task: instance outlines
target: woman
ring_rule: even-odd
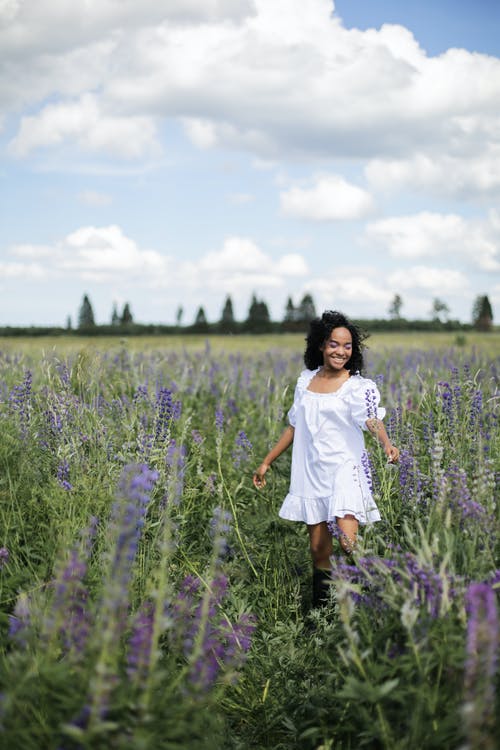
[[[364,525],[381,519],[371,491],[371,479],[362,430],[367,430],[378,438],[390,463],[399,461],[399,450],[391,443],[382,421],[386,410],[379,407],[380,395],[375,382],[360,375],[363,369],[362,336],[357,327],[340,312],[327,311],[311,322],[304,357],[306,367],[297,380],[293,404],[288,414],[289,425],[254,474],[253,483],[259,489],[266,485],[265,475],[273,462],[293,443],[290,489],[279,511],[280,518],[307,523],[313,566],[313,607],[323,604],[327,598],[330,561],[333,549],[329,523],[336,523],[340,531],[340,543],[346,554],[353,551],[360,522]]]

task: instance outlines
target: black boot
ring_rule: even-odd
[[[321,569],[315,567],[313,570],[312,595],[312,604],[313,608],[322,607],[327,603],[329,596],[329,590],[331,578],[329,570]]]

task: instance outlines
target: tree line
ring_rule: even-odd
[[[192,325],[182,326],[184,312],[182,306],[177,309],[176,318],[176,327],[204,332],[214,329],[222,333],[247,332],[264,332],[278,325],[282,331],[301,331],[317,314],[312,294],[306,293],[296,306],[291,296],[287,298],[283,319],[278,323],[272,321],[266,302],[253,294],[251,300],[246,319],[239,321],[235,319],[231,295],[226,296],[219,320],[209,324],[203,305],[199,307]],[[493,322],[493,314],[488,295],[478,295],[474,301],[471,324],[475,329],[491,330]],[[456,321],[449,320],[450,308],[441,298],[434,298],[430,311],[430,321],[422,321],[438,326],[463,325]],[[388,308],[389,318],[393,328],[412,323],[402,316],[403,298],[397,293]],[[88,295],[84,295],[78,318],[78,329],[95,327],[94,315]],[[127,301],[120,316],[115,303],[111,317],[111,326],[116,327],[130,326],[134,323],[130,305]]]
[[[216,332],[225,334],[238,333],[256,333],[271,332],[275,330],[277,325],[282,331],[301,331],[316,315],[316,309],[312,296],[307,292],[296,307],[291,297],[288,298],[284,317],[281,322],[272,321],[267,303],[253,294],[250,303],[247,316],[244,320],[239,321],[235,318],[232,299],[230,295],[226,296],[219,320],[215,322],[209,322],[203,306],[199,306],[192,324],[183,325],[184,311],[182,305],[177,308],[175,329],[181,329],[186,332],[197,332],[201,333]],[[120,315],[114,303],[109,325],[103,327],[121,330],[145,326],[135,322],[132,313],[130,303],[126,302]],[[96,324],[91,301],[85,293],[78,313],[77,330],[91,331],[104,326]],[[67,329],[72,330],[71,321],[68,317]]]
[[[131,304],[127,301],[119,312],[117,305],[113,304],[109,323],[96,324],[92,303],[88,294],[84,294],[78,313],[77,322],[75,328],[69,315],[64,328],[54,327],[0,327],[0,335],[58,335],[62,334],[89,335],[124,335],[194,333],[202,334],[215,333],[223,334],[305,332],[309,321],[317,316],[315,303],[311,294],[307,293],[295,305],[291,296],[287,298],[282,321],[272,321],[267,303],[253,293],[245,320],[235,320],[231,295],[226,296],[219,319],[209,323],[203,306],[199,306],[192,323],[183,324],[184,312],[182,305],[177,308],[175,325],[140,323],[134,320]],[[401,295],[395,294],[389,306],[387,318],[354,321],[372,331],[409,330],[431,331],[436,330],[460,331],[472,328],[482,331],[490,331],[493,326],[493,311],[487,295],[477,295],[473,305],[470,324],[449,319],[449,307],[443,300],[435,298],[432,302],[428,320],[414,320],[405,318],[402,313],[404,303]]]

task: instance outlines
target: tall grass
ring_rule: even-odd
[[[310,610],[310,564],[304,527],[277,519],[277,510],[287,490],[290,455],[280,457],[264,492],[257,493],[250,482],[253,468],[281,432],[301,362],[302,340],[246,340],[240,351],[206,342],[197,347],[160,348],[123,342],[106,349],[79,341],[79,347],[11,348],[0,351],[0,625],[2,634],[0,723],[3,746],[30,748],[302,748],[495,748],[500,740],[498,687],[499,489],[500,482],[499,357],[483,340],[439,347],[392,346],[373,337],[367,373],[377,380],[388,412],[385,425],[401,452],[400,468],[388,468],[379,446],[367,438],[377,500],[384,520],[364,530],[352,560],[337,551],[332,560],[332,601],[323,611]]]

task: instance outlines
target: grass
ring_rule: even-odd
[[[6,747],[59,749],[236,750],[451,750],[465,745],[493,750],[499,741],[498,609],[494,601],[498,591],[500,439],[498,358],[499,334],[468,334],[458,347],[448,334],[376,334],[369,339],[369,374],[380,382],[388,432],[401,450],[400,469],[388,470],[383,453],[367,438],[381,523],[363,531],[358,548],[350,561],[336,553],[332,562],[332,602],[324,611],[310,611],[310,562],[305,528],[281,521],[276,514],[289,485],[290,455],[285,453],[273,466],[265,492],[252,487],[251,472],[282,430],[300,365],[303,336],[96,339],[6,340],[0,343],[0,608],[0,732]],[[92,543],[86,534],[91,515],[100,520]],[[246,627],[251,614],[255,626],[248,651]]]
[[[261,353],[273,349],[280,349],[284,352],[302,352],[304,347],[304,334],[270,334],[268,335],[216,335],[204,336],[200,335],[178,336],[99,337],[78,337],[72,336],[50,337],[0,337],[0,351],[17,352],[43,357],[46,353],[68,354],[84,350],[95,351],[115,350],[125,347],[131,351],[142,351],[147,352],[159,349],[171,351],[198,351],[209,347],[214,353],[221,352]],[[485,333],[472,331],[463,334],[440,332],[402,332],[375,333],[370,336],[367,343],[371,351],[390,353],[393,349],[404,350],[437,350],[458,347],[466,352],[476,349],[488,353],[492,358],[500,356],[500,331]]]

